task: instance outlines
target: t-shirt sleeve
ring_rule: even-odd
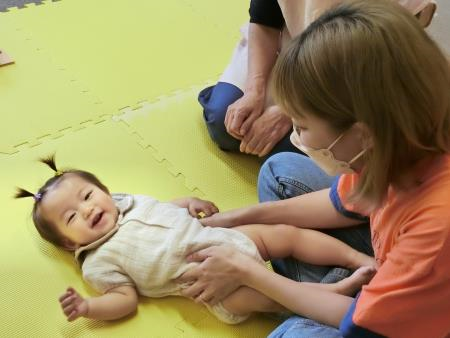
[[[271,27],[277,29],[281,29],[284,25],[284,18],[280,7],[277,0],[251,0],[250,5],[249,11],[250,17],[250,23],[254,23],[263,25]]]
[[[343,319],[340,324],[339,330],[344,338],[383,338],[383,336],[365,328],[357,325],[354,323],[352,318],[355,311],[356,306],[359,296],[359,294],[353,302],[351,306]]]
[[[376,332],[381,335],[400,338],[425,336],[434,337],[445,337],[450,331],[450,302],[446,301],[450,298],[450,266],[447,261],[450,254],[450,242],[448,221],[440,220],[436,221],[436,215],[430,210],[401,228],[395,244],[369,284],[363,287],[359,297],[342,322],[340,328],[345,337],[373,337],[361,334],[357,332]]]
[[[356,184],[357,178],[355,175],[343,175],[335,178],[330,190],[330,194],[329,195],[333,205],[338,212],[347,217],[358,220],[362,222],[368,222],[369,218],[362,213],[357,211],[357,209],[354,205],[350,204],[345,201],[346,197],[352,190]]]
[[[132,279],[118,266],[112,263],[101,260],[97,260],[94,262],[86,260],[89,258],[87,258],[83,264],[82,268],[83,278],[88,284],[98,292],[103,294],[114,288],[127,285],[134,286]]]

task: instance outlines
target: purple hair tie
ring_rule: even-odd
[[[39,202],[42,198],[42,193],[38,193],[33,196],[33,197],[36,202]]]

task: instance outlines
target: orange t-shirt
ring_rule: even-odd
[[[354,305],[341,324],[341,330],[348,336],[356,336],[351,332],[359,332],[358,336],[370,336],[375,333],[389,337],[421,338],[444,337],[450,335],[450,153],[436,158],[426,167],[417,172],[417,177],[420,181],[417,186],[405,192],[399,191],[391,187],[386,200],[381,207],[370,213],[370,224],[374,253],[379,266],[378,272],[369,284],[364,286]],[[346,204],[345,199],[357,182],[357,175],[342,175],[332,189],[330,195],[336,208],[343,213],[358,212],[357,206]]]

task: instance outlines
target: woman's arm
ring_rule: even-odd
[[[76,290],[72,288],[68,288],[66,292],[59,299],[63,311],[67,317],[68,321],[72,321],[80,317],[84,317],[92,319],[103,320],[113,320],[121,318],[135,311],[138,303],[138,297],[135,289],[130,286],[120,286],[109,291],[103,295],[98,297],[86,298],[81,297]]]
[[[331,326],[337,327],[352,304],[353,298],[337,294],[288,279],[271,271],[248,256],[239,252],[233,248],[224,246],[214,246],[194,253],[189,259],[202,262],[199,266],[190,270],[182,276],[181,280],[186,282],[196,281],[191,287],[183,291],[183,295],[193,298],[198,301],[214,304],[227,296],[222,290],[216,291],[223,283],[227,285],[246,285],[264,294],[293,312]]]
[[[252,224],[286,224],[313,229],[320,229],[335,228],[351,226],[362,223],[361,221],[346,217],[341,213],[336,210],[329,197],[330,189],[324,189],[324,190],[313,192],[292,198],[283,200],[262,203],[255,205],[216,214],[211,217],[205,218],[201,220],[202,224],[206,226],[210,226],[231,227],[239,225]]]

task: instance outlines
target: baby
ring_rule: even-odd
[[[108,190],[93,174],[79,170],[58,171],[53,157],[41,160],[57,173],[51,178],[34,194],[19,188],[15,198],[32,196],[35,201],[32,214],[34,224],[42,237],[56,245],[73,252],[81,267],[83,279],[103,295],[85,299],[70,287],[59,299],[63,310],[69,321],[82,317],[103,320],[111,320],[123,317],[135,311],[138,303],[138,294],[150,297],[162,297],[172,295],[180,295],[180,291],[187,286],[177,282],[177,278],[198,263],[186,262],[186,255],[209,246],[226,244],[252,257],[262,264],[268,259],[292,256],[299,260],[313,264],[342,266],[353,270],[358,269],[353,275],[335,284],[310,284],[340,294],[352,295],[364,284],[368,282],[375,271],[373,258],[356,251],[345,244],[321,232],[284,225],[248,225],[236,227],[232,229],[204,227],[197,218],[202,211],[207,216],[219,211],[213,203],[195,198],[183,198],[165,204],[147,196],[123,194],[110,194]],[[204,304],[220,320],[230,324],[235,324],[246,320],[252,312],[280,312],[285,310],[281,306],[253,289],[242,287],[216,305]]]

